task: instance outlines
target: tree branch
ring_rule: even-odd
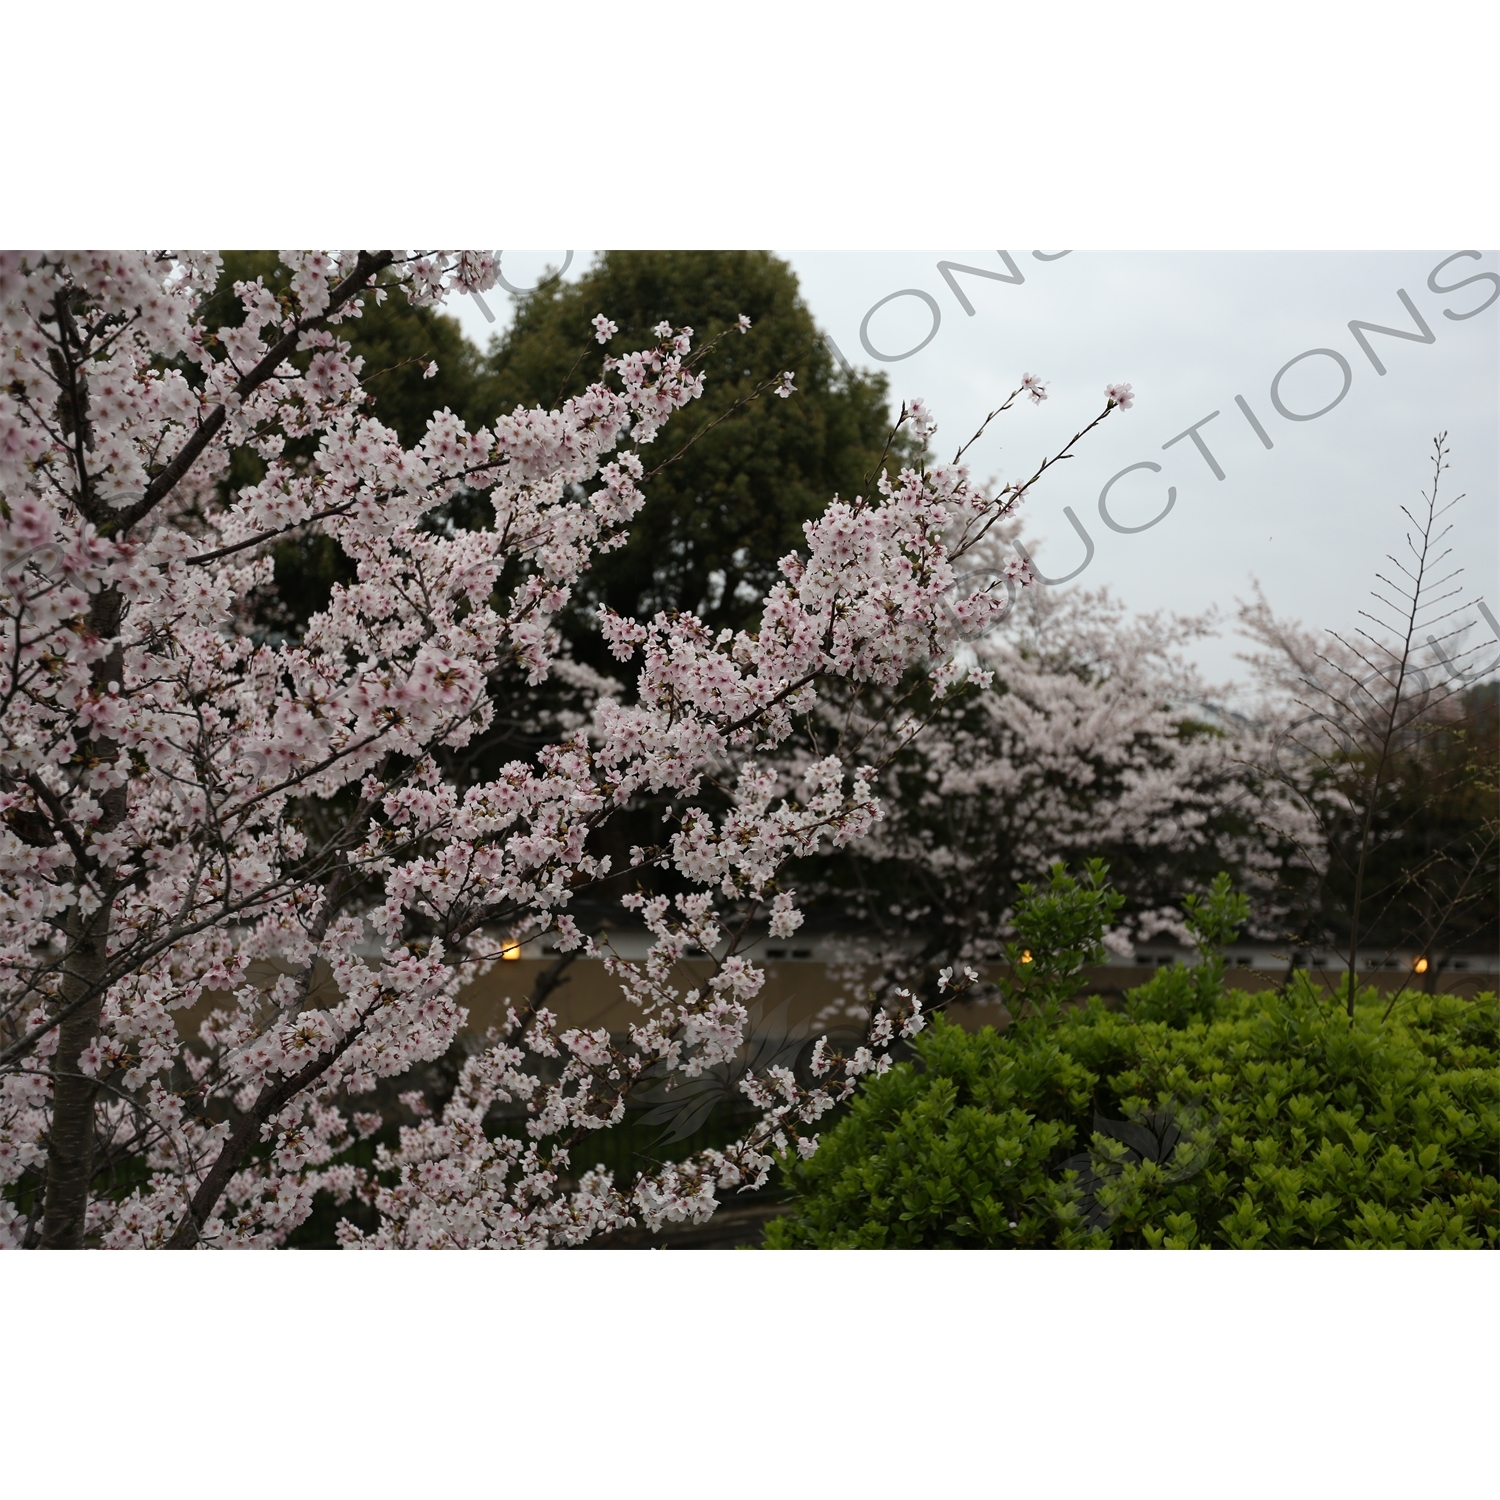
[[[234,395],[242,400],[270,378],[283,361],[296,350],[302,331],[320,326],[369,283],[371,278],[394,261],[394,251],[382,251],[372,254],[361,251],[353,271],[331,293],[327,310],[315,317],[300,319],[234,387]],[[104,535],[124,533],[150,512],[180,481],[224,425],[227,409],[222,403],[209,414],[166,467],[151,480],[139,502],[121,512],[112,525],[106,522],[100,529]]]

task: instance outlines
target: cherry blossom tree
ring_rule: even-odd
[[[342,1243],[378,1246],[568,1246],[620,1225],[706,1218],[722,1193],[764,1183],[777,1150],[813,1151],[819,1120],[923,1020],[915,999],[895,994],[848,1055],[820,1047],[808,1083],[776,1067],[742,1085],[760,1112],[741,1141],[628,1182],[569,1170],[569,1148],[618,1119],[646,1070],[694,1076],[735,1052],[763,974],[745,955],[753,931],[790,934],[803,919],[783,876],[789,863],[868,835],[879,814],[878,765],[851,752],[806,757],[788,786],[770,761],[831,688],[888,691],[915,669],[941,704],[968,672],[953,644],[1005,608],[1001,589],[958,584],[954,565],[1019,505],[1033,480],[986,491],[957,463],[884,477],[872,495],[830,501],[768,594],[757,630],[711,633],[692,615],[600,619],[613,656],[637,669],[635,696],[599,693],[587,718],[480,784],[460,785],[444,768],[518,694],[567,668],[553,623],[592,558],[623,543],[658,429],[703,390],[690,329],[661,324],[651,347],[610,355],[613,326],[597,318],[601,379],[554,410],[519,408],[476,430],[441,410],[413,448],[373,417],[344,332],[373,297],[430,304],[495,283],[493,254],[317,251],[286,256],[291,293],[238,282],[239,327],[208,327],[201,313],[218,280],[218,257],[193,253],[7,253],[0,257],[0,997],[0,1232],[11,1245],[184,1247],[282,1244],[323,1192],[379,1211],[373,1234],[342,1225]],[[544,1005],[519,1004],[464,1066],[454,1096],[361,1170],[343,1158],[381,1122],[363,1103],[378,1085],[446,1052],[467,1018],[460,995],[514,941],[546,933],[563,949],[599,955],[639,1010],[627,1037],[562,1028]],[[294,643],[258,631],[251,599],[273,586],[271,546],[312,529],[333,538],[357,571]],[[629,963],[580,928],[568,908],[583,893],[611,895],[654,935],[648,958]],[[667,799],[662,838],[615,869],[598,844],[610,821],[648,796]],[[712,979],[684,989],[674,963],[692,945],[715,956]],[[494,1103],[524,1105],[522,1135],[485,1128]],[[455,498],[488,502],[484,526],[457,525]],[[901,417],[920,438],[929,420],[918,403]]]
[[[1018,885],[1044,877],[1050,864],[1103,856],[1126,903],[1109,941],[1119,953],[1163,931],[1189,943],[1180,898],[1226,870],[1253,902],[1252,931],[1276,933],[1287,902],[1286,877],[1318,854],[1318,832],[1296,791],[1266,763],[1279,720],[1249,717],[1212,706],[1230,701],[1233,689],[1204,682],[1185,652],[1215,627],[1211,617],[1132,616],[1106,591],[1019,589],[1030,572],[1018,559],[1019,521],[999,524],[967,560],[968,583],[1010,579],[1011,608],[969,644],[975,667],[964,690],[934,702],[918,678],[873,705],[867,693],[850,706],[873,746],[901,739],[877,784],[885,815],[841,854],[821,859],[820,904],[846,932],[844,977],[851,998],[932,982],[940,971],[1003,962]],[[838,711],[831,693],[824,713]]]

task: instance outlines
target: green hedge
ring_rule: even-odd
[[[1497,997],[1408,996],[1388,1019],[1373,989],[1358,995],[1354,1020],[1301,977],[1284,994],[1208,993],[1202,977],[1180,967],[1163,971],[1113,1012],[1095,1001],[1054,1021],[968,1034],[938,1018],[915,1043],[916,1059],[868,1082],[810,1161],[783,1163],[795,1210],[767,1230],[767,1247],[1096,1247],[1100,1248],[1497,1247]]]

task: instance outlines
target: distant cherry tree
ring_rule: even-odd
[[[1282,931],[1289,893],[1319,849],[1318,831],[1292,788],[1266,765],[1278,719],[1227,710],[1232,688],[1207,684],[1190,659],[1191,647],[1213,631],[1213,619],[1131,614],[1106,591],[1024,589],[1030,570],[1014,566],[1019,523],[998,525],[965,562],[970,583],[1009,578],[1012,603],[1003,617],[968,643],[972,670],[964,689],[935,700],[916,677],[896,693],[851,695],[842,712],[883,767],[876,784],[883,816],[843,851],[820,859],[816,886],[821,914],[847,934],[839,943],[851,999],[934,982],[941,971],[1003,963],[1019,886],[1045,877],[1051,864],[1104,857],[1125,903],[1108,941],[1120,955],[1163,933],[1189,943],[1180,899],[1226,871],[1252,901],[1250,931],[1264,937]],[[841,710],[830,693],[823,710],[830,718]]]

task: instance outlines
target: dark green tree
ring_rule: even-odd
[[[715,629],[753,622],[782,556],[803,543],[802,522],[819,513],[835,493],[851,496],[868,486],[881,465],[891,423],[884,376],[842,372],[820,335],[788,264],[764,251],[613,251],[603,253],[577,283],[554,280],[519,301],[513,326],[491,348],[482,389],[491,411],[554,402],[598,378],[599,354],[590,320],[601,312],[619,326],[609,348],[618,353],[651,342],[651,327],[664,320],[692,327],[698,348],[746,313],[754,322],[749,336],[725,338],[706,364],[706,394],[664,428],[643,511],[632,524],[629,544],[597,561],[576,595],[566,628],[577,656],[602,670],[612,666],[594,627],[594,609],[599,603],[640,618],[664,609],[694,611]],[[788,400],[746,398],[784,370],[796,371],[796,394]],[[905,446],[894,446],[884,460],[888,467],[911,456]]]

